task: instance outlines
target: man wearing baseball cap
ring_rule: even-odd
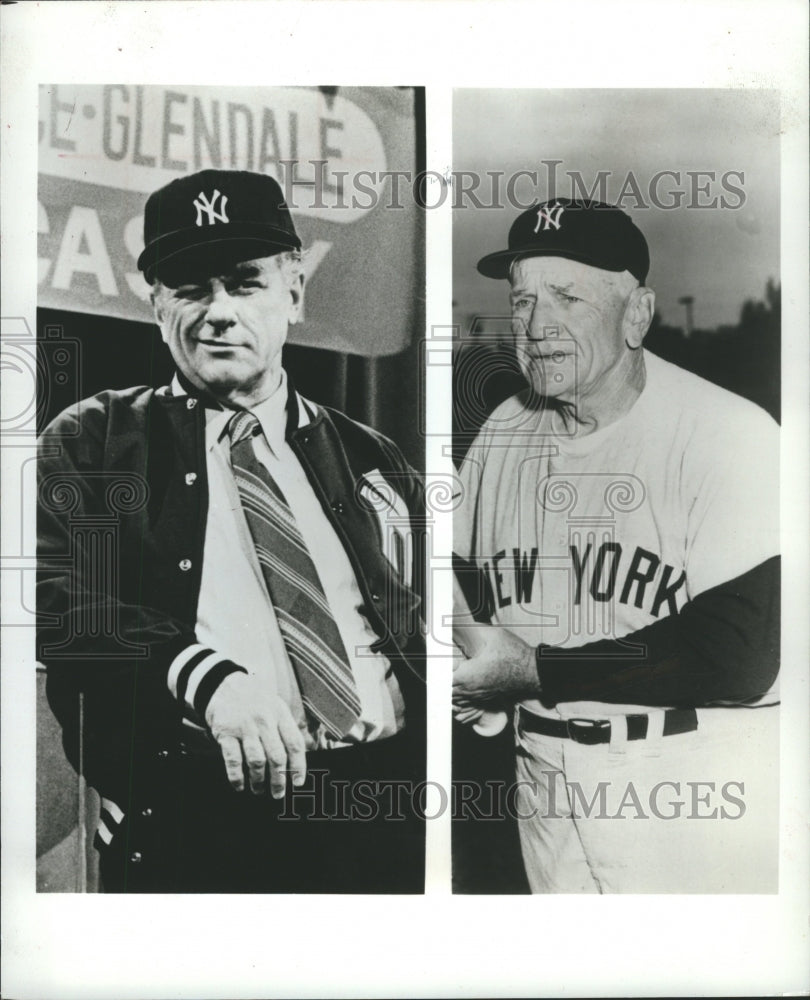
[[[770,892],[777,887],[778,696],[779,646],[778,427],[760,408],[650,354],[642,345],[654,313],[654,293],[646,284],[650,261],[647,241],[633,220],[617,207],[590,201],[554,199],[521,213],[510,229],[507,248],[482,257],[477,270],[488,278],[508,280],[515,351],[528,388],[500,405],[485,423],[461,467],[463,492],[453,531],[460,570],[477,583],[476,619],[494,624],[453,674],[457,718],[473,723],[484,709],[513,713],[516,743],[515,807],[526,875],[533,892]]]
[[[65,411],[44,431],[40,458],[38,611],[45,617],[38,652],[48,670],[48,699],[63,728],[67,756],[102,797],[96,840],[105,892],[422,892],[425,827],[412,798],[396,795],[424,780],[424,685],[418,573],[405,554],[419,558],[420,483],[396,447],[381,435],[299,395],[281,364],[288,326],[300,318],[304,283],[300,239],[278,183],[268,176],[239,171],[207,170],[175,180],[149,196],[144,212],[144,249],[137,262],[151,286],[155,317],[177,368],[170,386],[104,392]],[[106,574],[97,572],[96,555],[71,525],[104,513],[117,477],[132,488],[132,503],[119,509],[116,542]],[[75,628],[88,619],[98,628]]]

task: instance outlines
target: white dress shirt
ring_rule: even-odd
[[[290,707],[310,749],[344,745],[333,740],[314,721],[308,725],[296,679],[268,593],[232,471],[227,426],[234,411],[206,409],[206,458],[209,498],[196,630],[198,641],[245,668],[279,695]],[[359,610],[363,600],[352,565],[335,531],[324,512],[301,464],[285,439],[287,390],[285,374],[273,395],[252,409],[264,433],[252,438],[256,459],[265,467],[284,494],[312,558],[349,659],[361,704],[360,717],[344,740],[348,743],[369,741],[392,735],[404,726],[404,701],[388,658],[369,649],[377,637]],[[300,427],[310,421],[304,405],[300,405]],[[176,378],[171,388],[174,395],[184,394]]]

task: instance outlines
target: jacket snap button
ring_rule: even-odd
[[[140,863],[142,859],[142,855],[141,852],[135,851],[130,856],[130,862],[134,864]]]
[[[194,398],[188,398],[186,403],[188,411],[195,408],[197,404],[197,400]]]
[[[162,759],[166,759],[169,755],[169,751],[165,749],[161,749],[158,753],[158,757]]]
[[[372,599],[375,603],[379,603],[381,599],[379,594],[377,593],[372,593]]]
[[[179,563],[179,567],[181,571],[185,572],[191,569],[192,565],[191,560],[187,559],[182,559]]]
[[[148,818],[152,816],[152,809],[148,807],[146,808],[145,808],[141,811],[141,815],[146,818]]]
[[[194,484],[197,478],[197,474],[193,472],[185,474],[185,483],[190,486]]]
[[[337,514],[342,515],[344,512],[344,507],[343,503],[339,501],[336,501],[331,504],[331,509]]]

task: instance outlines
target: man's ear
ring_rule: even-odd
[[[150,292],[150,302],[152,306],[156,324],[160,331],[164,343],[168,343],[163,323],[164,315],[164,307],[163,296],[158,285],[152,284]]]
[[[623,323],[626,344],[632,351],[640,348],[652,322],[655,308],[655,294],[653,290],[644,286],[639,286],[631,292],[624,312]]]
[[[304,297],[304,277],[303,273],[299,273],[293,280],[290,286],[290,294],[291,298],[288,323],[292,325],[300,322],[303,317]]]

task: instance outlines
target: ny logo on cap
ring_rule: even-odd
[[[228,199],[226,195],[221,195],[218,189],[215,189],[210,201],[201,190],[197,199],[195,199],[193,203],[197,211],[196,224],[200,228],[203,224],[203,212],[207,213],[207,221],[209,225],[214,225],[217,220],[223,223],[228,223],[229,219],[226,214],[225,210]],[[218,212],[216,209],[217,198],[220,198],[220,207]]]
[[[560,227],[561,216],[566,207],[557,202],[553,206],[549,207],[545,206],[538,209],[537,218],[537,222],[533,232],[537,233],[541,230],[547,230],[553,227],[558,231]]]

